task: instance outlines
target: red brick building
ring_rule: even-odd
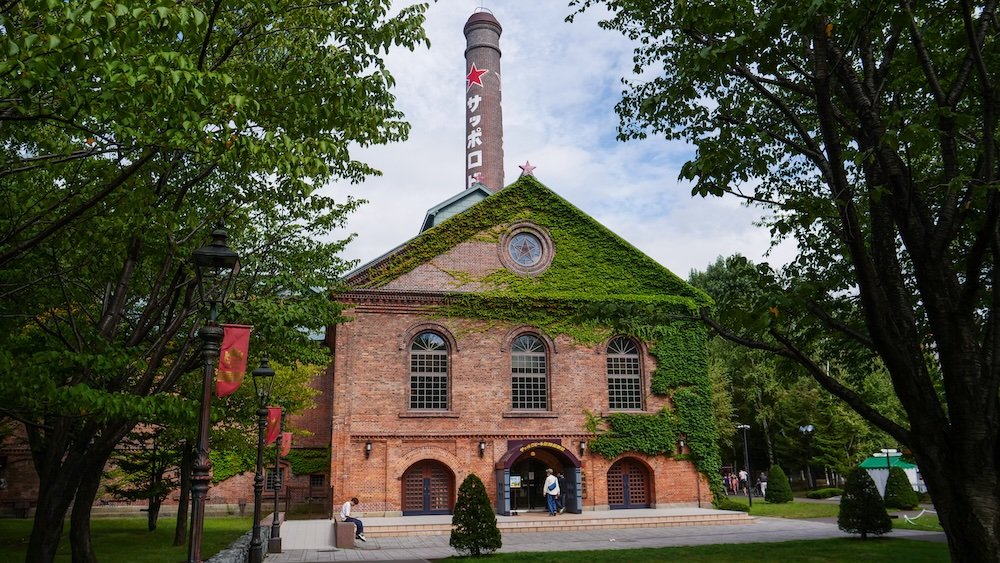
[[[335,355],[332,370],[332,487],[336,501],[358,495],[365,513],[430,514],[451,512],[459,483],[472,472],[485,482],[499,514],[544,506],[541,487],[547,467],[566,475],[567,510],[645,507],[711,502],[711,491],[682,446],[684,421],[675,421],[667,451],[657,455],[628,452],[609,457],[588,451],[605,431],[588,426],[588,421],[614,414],[653,418],[675,412],[669,393],[655,394],[650,391],[657,364],[649,342],[596,324],[566,322],[579,313],[581,303],[679,303],[691,309],[705,297],[527,175],[347,276],[351,290],[335,296],[350,307],[344,314],[353,320],[332,328],[328,338]],[[704,354],[704,332],[686,323],[692,337],[695,355]]]

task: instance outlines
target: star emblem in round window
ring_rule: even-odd
[[[508,248],[511,258],[518,264],[525,267],[530,267],[538,264],[542,256],[542,242],[534,235],[527,232],[521,232],[510,238]]]

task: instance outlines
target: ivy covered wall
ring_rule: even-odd
[[[697,321],[699,308],[712,304],[710,297],[685,282],[530,176],[522,176],[518,181],[462,213],[413,238],[398,251],[370,267],[354,286],[358,289],[377,289],[465,242],[497,246],[511,225],[527,221],[544,229],[552,239],[555,254],[547,270],[531,277],[500,268],[477,278],[464,271],[449,273],[458,286],[474,281],[486,290],[476,293],[451,293],[447,302],[429,313],[434,315],[500,321],[537,326],[552,336],[567,335],[580,345],[593,345],[615,334],[627,334],[645,341],[658,366],[650,378],[650,392],[670,398],[675,408],[652,414],[615,413],[605,417],[589,416],[588,430],[595,434],[590,451],[611,458],[631,450],[649,455],[674,455],[680,434],[685,434],[694,464],[708,479],[715,493],[721,492],[721,470],[707,368],[707,330]]]

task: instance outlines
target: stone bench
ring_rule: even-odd
[[[345,522],[335,518],[334,521],[334,546],[340,548],[348,548],[352,549],[356,547],[355,545],[356,527],[354,523],[350,522]]]

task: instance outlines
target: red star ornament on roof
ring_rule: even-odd
[[[525,165],[519,165],[522,171],[521,175],[533,176],[533,171],[536,167],[530,164],[530,161],[526,161]]]
[[[466,78],[467,80],[467,92],[473,84],[483,87],[482,78],[483,75],[489,72],[489,71],[485,69],[481,70],[476,67],[475,63],[472,63],[470,71]]]

